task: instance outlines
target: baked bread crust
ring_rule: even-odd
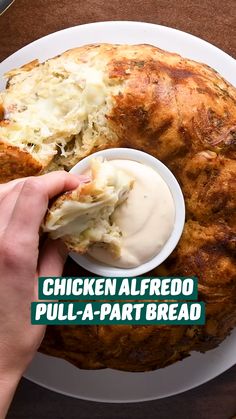
[[[86,65],[98,68],[103,77],[104,97],[96,109],[92,109],[78,137],[70,139],[67,146],[72,153],[68,157],[58,153],[45,163],[28,153],[28,161],[13,145],[0,135],[1,141],[6,147],[0,155],[1,180],[61,168],[70,169],[78,160],[99,149],[111,147],[131,147],[145,151],[163,161],[177,177],[184,193],[186,206],[186,223],[181,240],[173,253],[152,275],[196,275],[199,279],[199,299],[206,302],[207,321],[205,326],[58,326],[48,327],[41,349],[44,353],[62,357],[81,368],[113,368],[130,371],[145,371],[163,367],[186,357],[193,350],[204,352],[217,346],[236,325],[235,224],[235,195],[236,90],[215,71],[206,65],[198,63],[149,45],[102,45],[86,45],[69,51],[50,61],[56,63],[75,62],[81,66]],[[11,71],[8,88],[13,90],[19,73],[31,75],[32,67]],[[5,124],[3,100],[1,125]],[[14,166],[16,174],[11,174]],[[8,121],[10,130],[12,121]]]
[[[0,162],[1,166],[0,175],[0,183],[7,182],[14,179],[27,176],[36,175],[42,170],[42,165],[29,154],[29,153],[22,150],[15,146],[9,145],[5,143],[0,143]]]

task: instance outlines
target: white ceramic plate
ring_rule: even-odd
[[[210,351],[205,354],[193,353],[191,357],[164,369],[146,373],[129,373],[110,370],[89,371],[77,369],[65,361],[39,354],[35,358],[25,376],[32,381],[52,390],[75,397],[90,400],[106,402],[134,402],[157,399],[180,393],[206,382],[220,374],[235,364],[236,360],[236,329],[217,349]],[[234,59],[214,46],[196,37],[171,28],[138,22],[101,22],[69,28],[52,34],[30,44],[17,52],[0,64],[0,76],[8,70],[23,64],[36,58],[43,60],[53,56],[67,49],[85,44],[102,42],[135,44],[140,43],[149,43],[170,51],[178,52],[182,55],[208,64],[221,73],[227,80],[236,85],[236,64]],[[0,88],[3,88],[5,83],[1,79]]]

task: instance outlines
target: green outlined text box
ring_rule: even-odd
[[[38,298],[41,300],[108,300],[182,300],[196,300],[198,297],[198,281],[196,277],[148,277],[128,278],[124,277],[120,278],[82,277],[38,277]],[[169,287],[175,288],[175,294],[167,294],[166,292],[159,294],[155,293],[151,295],[149,291],[163,287],[165,281],[166,285],[169,280]],[[185,286],[184,293],[177,293],[180,289],[181,285]],[[84,289],[86,280],[91,286],[87,286],[87,293]],[[137,294],[141,288],[143,293]],[[104,288],[104,293],[100,292]],[[148,283],[152,284],[149,288]],[[61,292],[64,288],[65,292]],[[91,284],[93,281],[93,287]],[[89,292],[93,290],[95,292]]]
[[[106,302],[33,302],[31,305],[31,324],[52,324],[56,325],[65,324],[69,325],[73,324],[80,325],[107,325],[124,324],[147,325],[159,324],[178,325],[188,324],[190,325],[197,324],[201,325],[205,324],[205,302],[161,302],[157,303],[151,302],[114,302],[108,301]],[[191,309],[193,312],[191,318]],[[181,314],[182,318],[178,320]],[[164,317],[163,313],[166,313]]]

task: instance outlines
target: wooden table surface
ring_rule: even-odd
[[[72,0],[17,0],[0,19],[0,61],[30,42],[52,32],[68,27],[89,22],[112,20],[133,20],[150,22],[172,27],[194,34],[212,43],[236,58],[236,38],[235,34],[236,18],[236,0],[230,0],[156,0]],[[214,380],[200,387],[177,396],[151,402],[119,405],[89,402],[69,398],[44,389],[23,379],[18,388],[8,416],[11,419],[91,419],[126,419],[130,418],[141,419],[145,418],[170,419],[230,419],[236,415],[236,366]]]

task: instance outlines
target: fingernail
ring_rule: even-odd
[[[84,175],[79,175],[79,178],[80,182],[85,183],[91,182],[91,177]]]

